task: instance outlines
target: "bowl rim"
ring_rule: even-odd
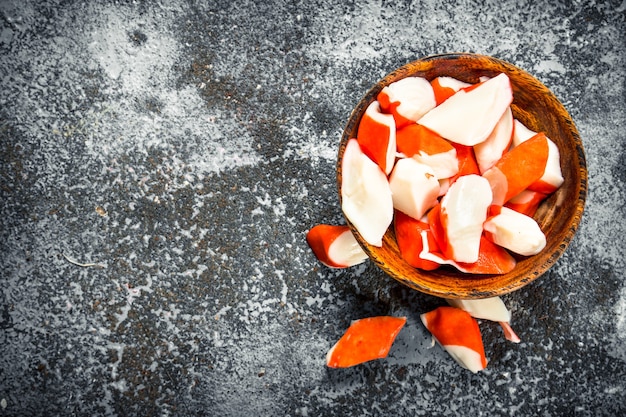
[[[368,105],[373,101],[384,86],[403,78],[420,74],[430,80],[425,74],[436,72],[435,65],[442,62],[447,63],[457,61],[461,64],[476,61],[485,61],[495,66],[499,71],[485,70],[494,74],[505,71],[509,75],[514,74],[522,80],[537,88],[547,101],[556,108],[564,118],[565,130],[564,135],[570,136],[574,146],[579,178],[575,178],[577,195],[568,220],[569,227],[552,253],[543,255],[544,261],[531,272],[520,277],[505,279],[509,274],[499,275],[479,275],[465,274],[444,266],[435,271],[424,271],[408,266],[417,272],[410,277],[400,274],[388,266],[381,258],[381,250],[390,245],[396,245],[392,224],[384,235],[382,248],[375,247],[367,243],[349,220],[343,216],[359,244],[375,265],[392,278],[411,288],[430,295],[446,298],[476,299],[502,295],[518,290],[546,273],[564,253],[578,229],[584,210],[587,192],[587,168],[584,148],[577,129],[570,115],[552,91],[536,78],[524,70],[508,62],[495,57],[467,52],[455,52],[429,55],[407,63],[387,74],[371,87],[359,101],[351,112],[341,137],[336,166],[337,183],[340,207],[342,202],[341,191],[341,160],[348,140],[354,137],[353,133]],[[454,287],[439,285],[436,278],[444,276],[453,280]],[[494,283],[502,280],[502,285],[494,288]],[[415,275],[425,278],[415,280]],[[535,256],[538,260],[541,253]],[[437,76],[447,74],[437,73]]]

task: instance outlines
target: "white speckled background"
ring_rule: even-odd
[[[626,2],[618,1],[329,1],[311,2],[289,1],[106,1],[102,2],[1,0],[0,5],[0,403],[0,416],[60,415],[271,416],[390,415],[617,416],[626,412],[626,321],[625,248]],[[418,316],[443,301],[401,287],[368,263],[344,271],[329,270],[318,263],[305,243],[305,232],[317,222],[342,223],[335,182],[335,159],[340,135],[352,107],[373,83],[396,67],[428,54],[461,51],[483,53],[507,60],[532,73],[554,91],[575,120],[587,152],[589,191],[585,215],[577,236],[555,267],[538,281],[505,297],[522,344],[506,343],[497,324],[481,323],[490,366],[476,376],[456,366],[440,347],[432,347]],[[327,370],[323,357],[353,319],[376,314],[407,315],[408,321],[387,358],[346,370]]]

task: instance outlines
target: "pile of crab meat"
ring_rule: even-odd
[[[423,77],[407,77],[384,87],[375,100],[367,108],[359,124],[356,137],[348,141],[342,159],[342,211],[366,242],[374,246],[381,246],[383,236],[389,227],[393,227],[402,257],[414,267],[429,271],[447,263],[463,272],[481,274],[503,274],[512,270],[516,263],[512,253],[529,257],[540,252],[546,246],[546,238],[539,225],[532,217],[541,201],[563,184],[558,146],[542,132],[534,132],[514,117],[511,108],[513,97],[510,79],[503,73],[474,84],[469,84],[450,77],[439,77],[430,82]]]
[[[541,252],[546,244],[546,237],[533,216],[541,202],[565,182],[561,172],[559,149],[542,131],[535,132],[514,117],[511,108],[513,96],[510,80],[505,73],[490,78],[484,77],[477,83],[471,84],[444,75],[431,81],[421,77],[407,77],[384,87],[366,110],[359,124],[356,137],[347,141],[341,164],[342,174],[341,195],[343,212],[365,241],[372,246],[382,246],[382,239],[389,228],[393,227],[401,256],[411,266],[424,270],[433,270],[447,264],[467,274],[506,274],[517,265],[514,255],[531,256]],[[476,318],[499,322],[508,341],[520,342],[509,324],[510,314],[499,297],[485,300],[448,300],[449,305],[421,315],[422,322],[436,340],[463,366],[475,372],[484,368],[487,363]],[[406,319],[383,316],[358,320],[327,354],[327,366],[346,367],[385,356]],[[345,268],[359,264],[368,259],[347,225],[319,224],[308,230],[306,240],[318,259],[330,268]]]

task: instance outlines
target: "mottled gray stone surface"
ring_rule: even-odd
[[[626,323],[625,248],[626,2],[617,1],[406,1],[390,2],[116,1],[94,2],[1,0],[0,9],[0,416],[65,415],[329,416],[334,415],[614,416],[626,413]],[[587,154],[589,173],[588,203],[578,235],[554,268],[535,283],[505,297],[522,344],[507,343],[496,324],[481,322],[489,366],[476,376],[458,367],[429,337],[418,316],[443,301],[401,287],[368,263],[346,270],[329,270],[318,263],[305,243],[305,232],[316,223],[343,223],[335,185],[335,157],[341,132],[352,107],[372,84],[394,68],[425,55],[458,51],[483,53],[507,60],[530,72],[554,91],[577,123]],[[353,319],[378,314],[405,315],[409,319],[387,358],[346,370],[329,370],[324,365],[325,354]]]

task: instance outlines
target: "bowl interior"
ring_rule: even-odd
[[[395,238],[393,227],[389,228],[383,238],[383,247],[376,247],[368,244],[349,221],[347,221],[358,241],[373,262],[391,277],[412,288],[438,297],[472,299],[501,295],[518,289],[536,279],[548,270],[563,253],[576,232],[583,213],[587,187],[587,174],[584,150],[577,130],[569,114],[552,92],[533,76],[509,63],[492,57],[472,54],[461,53],[430,56],[410,63],[390,73],[369,90],[352,112],[340,142],[337,167],[337,184],[341,190],[341,160],[348,140],[355,137],[359,122],[368,105],[375,99],[384,86],[408,76],[420,76],[430,80],[440,76],[449,76],[471,83],[477,82],[481,76],[493,77],[504,71],[511,80],[514,100],[511,106],[514,116],[532,130],[544,132],[559,147],[564,184],[546,200],[542,203],[534,217],[546,235],[546,247],[541,253],[530,257],[517,257],[518,263],[512,272],[501,275],[472,275],[459,272],[451,267],[441,267],[434,271],[424,271],[414,268],[402,259]]]

